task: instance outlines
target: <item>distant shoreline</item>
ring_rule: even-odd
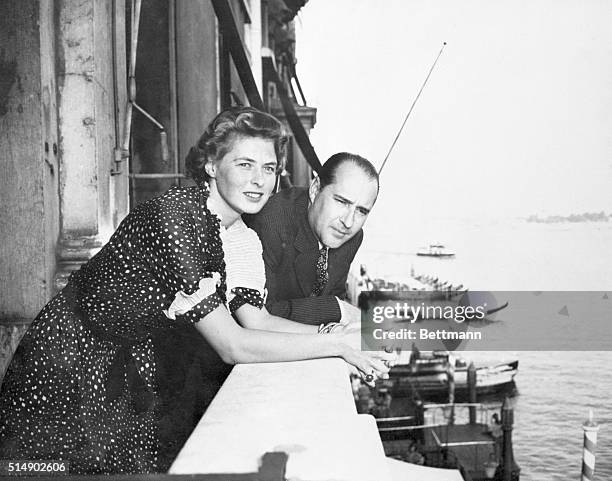
[[[549,223],[564,223],[569,222],[573,223],[586,222],[607,222],[612,218],[612,214],[607,214],[602,211],[598,213],[571,214],[568,216],[562,216],[558,215],[542,217],[535,215],[530,216],[525,220],[528,222],[551,224]]]

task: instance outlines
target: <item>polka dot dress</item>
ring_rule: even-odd
[[[150,334],[172,329],[177,322],[196,322],[226,300],[225,267],[218,220],[206,207],[207,189],[192,187],[170,189],[167,193],[135,208],[100,252],[71,277],[67,287],[49,302],[33,322],[23,339],[7,371],[0,393],[0,458],[20,459],[69,460],[72,473],[139,473],[156,472],[159,453],[156,425],[156,377],[155,350]],[[172,320],[162,313],[168,309],[178,291],[190,295],[197,291],[201,279],[211,277],[217,272],[221,277],[217,289],[189,311]]]

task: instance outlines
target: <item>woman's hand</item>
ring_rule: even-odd
[[[340,341],[344,346],[342,356],[345,361],[354,366],[365,383],[372,387],[374,386],[376,379],[387,379],[389,370],[397,361],[398,355],[394,352],[389,353],[384,351],[361,351],[361,334],[360,329],[351,328],[351,326],[344,326],[337,331],[340,336]]]
[[[317,326],[306,326],[310,331],[301,333],[272,332],[264,330],[243,328],[233,319],[225,307],[221,305],[206,315],[205,320],[195,324],[196,328],[207,340],[224,361],[229,364],[265,362],[277,362],[330,357],[341,357],[356,368],[363,380],[373,387],[375,379],[385,376],[397,358],[395,353],[361,351],[361,329],[335,324],[329,334],[315,334]],[[247,304],[238,310],[245,310]]]

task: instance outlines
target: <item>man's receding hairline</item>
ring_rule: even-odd
[[[362,165],[355,161],[349,158],[347,158],[340,163],[333,172],[332,177],[331,175],[332,181],[328,184],[320,188],[320,190],[326,187],[327,185],[337,184],[338,172],[345,166],[352,166],[353,169],[361,172],[364,177],[373,182],[379,187],[379,179],[366,170]],[[319,184],[321,181],[319,177]]]

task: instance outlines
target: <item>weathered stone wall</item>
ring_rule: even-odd
[[[62,284],[69,272],[87,260],[106,240],[127,211],[127,168],[123,165],[119,176],[110,176],[115,167],[115,152],[121,127],[115,118],[121,116],[121,100],[125,103],[125,87],[116,89],[115,74],[125,77],[125,53],[122,0],[117,0],[118,9],[113,11],[113,2],[105,0],[4,0],[0,5],[0,211],[0,378],[3,373],[15,347],[29,324]],[[120,25],[113,31],[113,23],[117,17]]]
[[[70,272],[86,261],[103,245],[113,232],[116,222],[120,220],[111,208],[114,197],[127,196],[127,190],[119,193],[112,190],[117,186],[111,179],[111,172],[115,167],[115,149],[118,144],[118,130],[115,124],[116,108],[121,107],[115,98],[115,81],[114,77],[116,60],[113,55],[113,15],[112,2],[104,0],[57,0],[57,60],[60,169],[59,197],[61,217],[56,288],[62,288]],[[125,64],[125,52],[117,52],[122,58]]]
[[[0,3],[0,179],[0,318],[0,378],[4,372],[6,362],[28,324],[47,301],[53,290],[53,276],[55,269],[55,250],[58,234],[58,149],[54,41],[54,1],[5,1]]]
[[[19,323],[21,324],[7,325],[0,324],[0,384],[1,384],[7,367],[21,339],[27,330],[28,324]]]

